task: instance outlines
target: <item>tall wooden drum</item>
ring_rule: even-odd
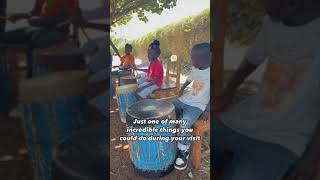
[[[29,152],[32,163],[34,174],[36,180],[51,180],[51,170],[52,152],[55,145],[62,139],[70,135],[75,131],[85,126],[85,121],[84,116],[86,99],[84,94],[87,86],[87,73],[83,71],[65,71],[67,72],[54,73],[39,77],[32,78],[21,82],[19,85],[20,94],[19,98],[23,105],[24,111],[23,126],[25,130],[25,134]]]
[[[120,118],[121,122],[125,123],[126,121],[126,112],[128,107],[129,107],[136,102],[136,90],[138,86],[135,84],[127,84],[129,85],[125,85],[116,87],[117,104],[118,104]]]
[[[157,178],[162,177],[170,173],[173,169],[176,156],[176,143],[170,141],[170,137],[174,137],[174,133],[165,132],[160,130],[162,128],[166,129],[169,128],[174,128],[174,124],[164,123],[155,124],[153,123],[148,123],[148,120],[155,120],[176,119],[175,108],[173,104],[167,101],[163,101],[150,99],[146,99],[137,102],[128,108],[127,113],[127,122],[128,128],[133,129],[153,128],[158,129],[158,131],[148,132],[132,132],[128,133],[128,136],[139,137],[145,137],[145,140],[141,140],[137,139],[136,141],[129,141],[129,147],[130,157],[136,173],[141,176],[148,178]],[[146,120],[147,123],[139,124],[134,123],[135,120]],[[166,141],[166,138],[169,138],[169,141]],[[160,139],[153,139],[158,137]]]

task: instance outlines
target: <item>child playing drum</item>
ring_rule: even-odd
[[[113,68],[119,68],[119,70],[118,71],[114,71],[113,70],[112,75],[116,75],[121,76],[130,75],[131,73],[130,69],[135,68],[135,58],[131,53],[133,48],[131,44],[126,44],[125,47],[125,55],[121,57],[120,62],[121,60],[121,64],[118,66],[113,66]]]
[[[141,69],[136,69],[142,71],[147,72],[147,78],[142,78],[138,79],[138,81],[139,87],[136,92],[137,92],[138,98],[145,98],[151,94],[153,92],[161,87],[163,79],[164,73],[163,67],[160,61],[159,62],[159,57],[161,52],[160,47],[160,43],[158,40],[154,40],[149,46],[148,51],[148,58],[150,62],[150,63],[147,70]]]
[[[182,120],[186,120],[186,123],[180,125],[180,129],[187,128],[191,128],[200,116],[204,119],[208,119],[209,112],[210,88],[210,65],[211,61],[210,43],[201,43],[194,46],[191,51],[192,66],[192,70],[186,81],[182,87],[180,91],[178,100],[172,101],[175,106],[177,116]],[[178,141],[178,153],[175,165],[176,170],[182,170],[186,169],[187,165],[187,161],[189,156],[189,152],[188,152],[191,142],[186,139],[182,141]],[[187,138],[187,137],[191,137],[192,133],[182,133],[180,132],[179,136]],[[191,91],[184,93],[185,88],[193,81]]]

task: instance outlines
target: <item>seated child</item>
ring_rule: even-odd
[[[160,43],[158,40],[154,40],[149,46],[148,51],[148,58],[150,62],[150,63],[147,70],[141,69],[137,69],[139,70],[147,72],[147,77],[145,81],[138,80],[139,87],[136,92],[137,92],[138,98],[145,98],[153,92],[158,89],[161,88],[163,79],[164,73],[163,67],[158,58],[159,58],[161,52],[160,47]]]
[[[202,43],[195,45],[192,49],[191,53],[192,65],[192,70],[186,81],[182,87],[179,96],[178,100],[172,101],[175,106],[177,116],[179,120],[186,120],[186,124],[181,124],[179,129],[186,128],[192,128],[192,125],[196,122],[198,118],[202,115],[204,119],[207,119],[209,114],[210,86],[210,64],[211,60],[210,43]],[[178,153],[175,165],[176,170],[182,170],[186,169],[187,165],[187,161],[189,156],[189,149],[191,142],[186,139],[182,141],[178,141]],[[183,94],[185,89],[192,81],[193,83],[190,92]],[[182,136],[186,138],[192,136],[192,133],[179,133],[179,136]]]
[[[125,47],[125,55],[121,57],[120,62],[121,60],[121,64],[118,66],[113,66],[113,68],[119,68],[119,71],[114,71],[113,70],[112,75],[116,75],[121,76],[130,75],[131,73],[131,69],[136,67],[135,64],[135,58],[131,53],[133,48],[132,45],[128,44],[126,44]]]

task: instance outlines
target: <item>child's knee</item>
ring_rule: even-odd
[[[137,91],[136,93],[138,97],[138,99],[145,99],[150,93],[146,90],[148,89],[145,89],[141,91]]]

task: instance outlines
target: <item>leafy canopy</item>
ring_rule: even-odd
[[[149,20],[148,19],[145,14],[147,12],[153,13],[160,14],[164,11],[163,10],[172,8],[176,6],[176,4],[177,0],[110,0],[110,11],[111,19],[114,24],[119,26],[127,24],[132,18],[132,15],[136,13],[138,17],[141,21],[147,22]]]

